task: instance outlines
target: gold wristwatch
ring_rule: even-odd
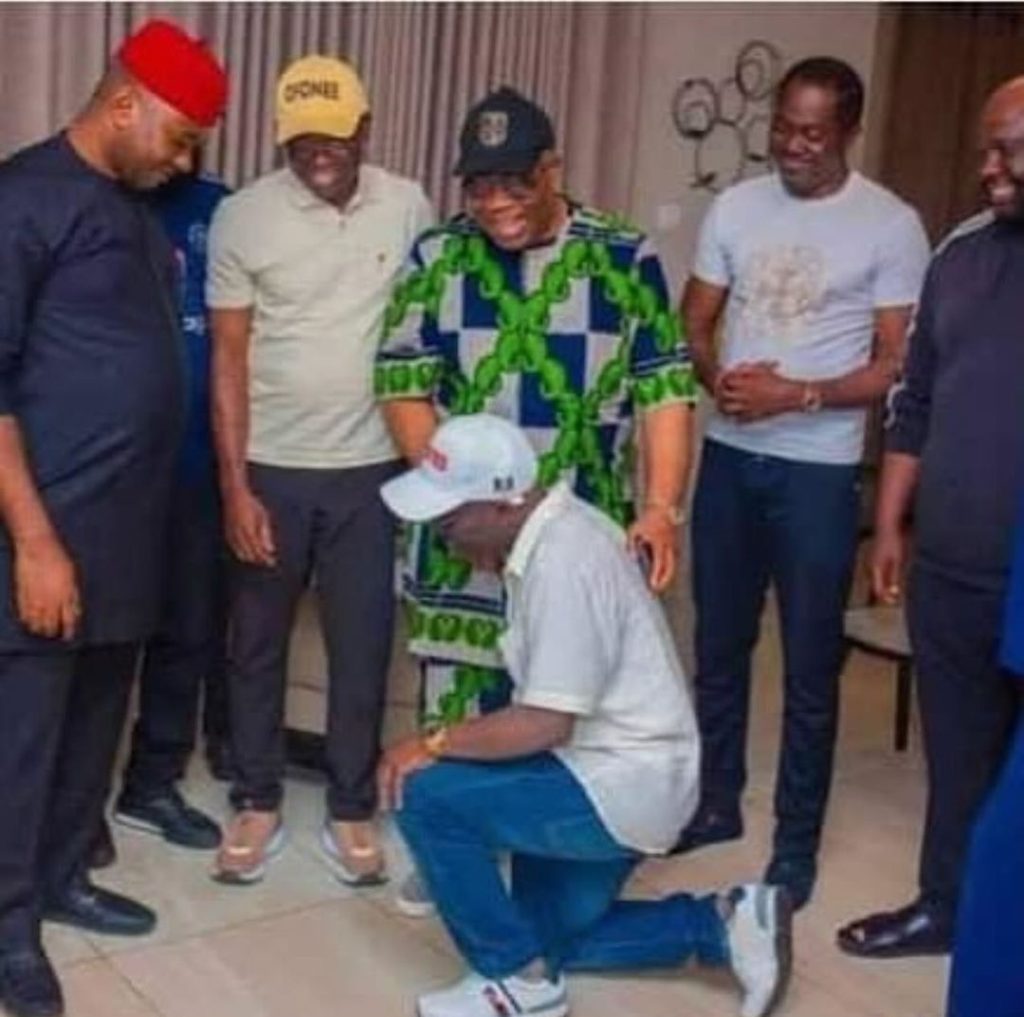
[[[807,413],[815,413],[822,409],[823,399],[820,388],[816,385],[807,382],[803,388],[801,403],[801,411]]]
[[[673,526],[681,526],[685,524],[686,520],[686,513],[677,505],[669,502],[653,500],[654,501],[645,501],[644,506],[645,509],[653,508],[662,510],[668,517]]]

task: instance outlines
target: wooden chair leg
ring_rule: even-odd
[[[901,660],[898,666],[897,673],[895,724],[894,744],[897,752],[905,752],[908,746],[913,677],[913,668],[911,659]]]

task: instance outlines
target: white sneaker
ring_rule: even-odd
[[[570,1012],[565,982],[561,977],[555,982],[544,980],[533,982],[514,976],[499,980],[490,980],[471,972],[461,981],[447,989],[421,996],[417,1002],[418,1017],[511,1017],[515,1015],[529,1015],[533,1017],[564,1017]]]
[[[398,911],[406,917],[419,919],[430,918],[436,913],[436,905],[427,887],[417,870],[413,869],[402,883],[395,896],[395,904]]]
[[[733,909],[726,923],[732,970],[743,991],[741,1017],[766,1017],[780,1001],[786,989],[791,971],[792,957],[791,927],[792,923],[792,909],[786,888],[759,884],[748,884],[732,888],[726,898]]]

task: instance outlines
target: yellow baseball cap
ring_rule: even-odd
[[[369,110],[368,97],[356,71],[344,61],[317,55],[298,59],[285,69],[278,81],[276,95],[277,144],[283,144],[302,134],[319,134],[342,139],[350,138],[356,131],[362,118]]]

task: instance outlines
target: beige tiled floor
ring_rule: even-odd
[[[119,941],[48,928],[45,939],[62,973],[72,1017],[399,1017],[412,1014],[415,994],[453,979],[460,967],[446,936],[436,923],[405,920],[394,912],[387,887],[356,895],[333,880],[315,840],[323,792],[317,781],[297,775],[288,781],[287,818],[292,834],[289,848],[260,887],[220,888],[207,879],[208,858],[170,848],[144,834],[116,831],[121,861],[102,881],[156,905],[161,919],[158,933],[142,941]],[[924,797],[922,763],[915,747],[903,757],[891,751],[892,667],[855,654],[844,677],[843,715],[833,796],[817,897],[796,922],[796,975],[781,1014],[790,1017],[940,1017],[946,976],[945,961],[859,963],[843,956],[832,946],[836,924],[871,907],[904,902],[913,888],[918,832]],[[638,894],[656,894],[679,888],[711,888],[758,875],[766,860],[779,715],[778,656],[770,624],[759,653],[752,721],[746,840],[684,858],[653,861],[644,866],[632,886]],[[656,976],[574,979],[572,987],[575,1017],[724,1017],[737,1013],[737,997],[726,974],[689,971]],[[191,798],[220,816],[225,814],[224,792],[197,765],[186,788]],[[407,690],[399,689],[388,730],[399,731],[410,723]],[[405,853],[389,829],[389,850],[394,871],[405,872]],[[687,619],[678,609],[674,620],[684,633]]]

